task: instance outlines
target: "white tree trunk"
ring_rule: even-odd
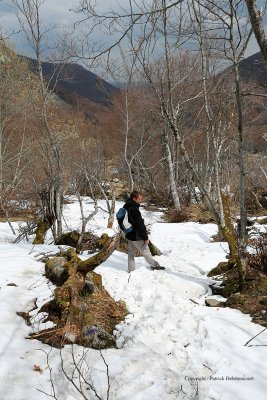
[[[179,197],[177,191],[177,189],[175,177],[175,170],[172,159],[172,155],[170,149],[169,143],[168,136],[167,132],[165,130],[164,138],[165,144],[164,142],[165,147],[166,159],[168,171],[168,177],[170,186],[171,194],[175,210],[179,212],[181,211],[181,207]]]

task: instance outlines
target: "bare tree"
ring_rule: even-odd
[[[27,133],[27,125],[29,121],[28,115],[30,108],[28,101],[27,91],[35,92],[33,87],[36,82],[34,75],[28,69],[27,63],[19,58],[4,42],[0,42],[1,63],[0,102],[0,206],[6,217],[12,231],[14,235],[15,232],[9,219],[8,209],[11,205],[12,196],[18,203],[18,191],[22,189],[22,182],[25,175],[25,170],[31,162],[29,156],[31,149],[30,142]]]
[[[173,160],[168,152],[170,142],[169,137],[173,138],[177,152],[184,161],[189,172],[229,244],[231,262],[238,266],[241,282],[245,275],[246,215],[244,198],[245,186],[244,140],[243,104],[240,88],[239,65],[251,36],[251,31],[244,22],[246,16],[242,2],[233,0],[221,1],[196,1],[170,2],[164,1],[154,1],[148,5],[143,2],[136,4],[133,10],[133,3],[129,1],[129,12],[112,12],[105,14],[98,14],[90,1],[83,1],[81,10],[93,24],[102,26],[110,32],[117,26],[122,34],[113,45],[101,50],[97,54],[108,54],[119,41],[127,39],[139,73],[154,91],[158,101],[162,124],[168,134],[164,136],[173,198],[176,192]],[[221,159],[224,140],[220,144],[220,139],[236,126],[236,134],[234,138],[238,144],[238,160],[240,181],[239,192],[241,222],[237,240],[231,221],[227,204],[227,195],[222,193],[221,168]],[[221,120],[211,109],[211,98],[207,83],[210,78],[210,61],[213,57],[225,61],[233,66],[234,82],[234,91],[230,96],[233,106],[233,112],[229,114],[231,122],[223,125]],[[192,108],[199,99],[203,99],[204,111],[207,127],[207,134],[208,155],[207,162],[208,181],[200,174],[199,167],[195,162],[187,145],[188,141],[184,134],[185,128],[180,122],[187,105]],[[191,47],[198,53],[190,71],[190,75],[179,76],[177,69],[177,54],[181,54]],[[187,86],[187,92],[179,96],[186,80],[192,80],[193,75],[195,79],[195,91],[188,90],[193,84]],[[211,176],[215,178],[213,194],[210,189]],[[200,61],[201,71],[196,65]],[[217,84],[220,78],[212,82]],[[158,60],[158,69],[155,61]]]
[[[57,134],[53,129],[49,117],[49,109],[51,102],[51,94],[57,82],[57,79],[63,67],[62,63],[55,64],[54,73],[49,77],[44,77],[42,63],[44,55],[47,50],[47,37],[55,27],[47,27],[43,25],[41,18],[41,7],[45,4],[46,0],[11,0],[17,12],[17,15],[21,28],[25,35],[28,43],[34,53],[36,61],[36,67],[39,79],[40,102],[32,105],[36,116],[38,131],[37,137],[42,153],[46,156],[47,164],[45,169],[47,180],[47,190],[46,195],[42,189],[42,201],[46,204],[45,211],[46,215],[43,215],[43,220],[47,222],[48,226],[52,223],[54,238],[62,233],[62,203],[63,199],[62,178],[62,158],[60,141]]]

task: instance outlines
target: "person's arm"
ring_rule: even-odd
[[[140,237],[140,240],[144,240],[144,241],[147,245],[149,242],[148,236],[145,224],[140,212],[138,209],[132,208],[131,210],[130,217],[131,215],[132,224],[137,232],[139,237]]]

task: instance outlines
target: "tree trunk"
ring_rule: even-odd
[[[246,264],[244,264],[244,255],[240,250],[239,243],[239,239],[235,231],[233,224],[231,220],[230,211],[228,201],[228,197],[222,192],[222,202],[224,211],[225,225],[218,227],[226,240],[228,244],[230,253],[229,264],[232,265],[237,266],[239,275],[240,289],[242,289],[243,283],[245,278],[246,268]]]
[[[241,287],[245,278],[246,272],[246,267],[247,263],[245,254],[247,243],[247,232],[246,230],[247,216],[245,204],[245,171],[244,148],[244,139],[243,118],[242,101],[240,91],[240,82],[239,65],[237,62],[235,65],[235,83],[236,91],[235,91],[238,114],[238,131],[239,139],[238,143],[239,161],[239,168],[240,172],[239,177],[239,189],[240,219],[240,223],[238,235],[238,260],[240,273]]]
[[[170,187],[171,194],[175,210],[179,212],[181,211],[181,207],[176,185],[175,176],[175,172],[171,154],[167,132],[165,130],[164,139],[164,140],[166,159],[168,170],[168,175]]]
[[[114,222],[115,208],[116,197],[115,188],[112,193],[112,202],[109,215],[108,223],[107,228],[112,228]]]
[[[44,220],[39,221],[35,232],[35,238],[33,242],[34,246],[36,244],[44,244],[45,236],[46,232],[51,228],[52,224],[46,219],[42,219]]]
[[[96,215],[98,211],[97,202],[95,201],[94,203],[95,209],[89,216],[85,217],[84,212],[82,199],[79,193],[77,193],[79,203],[80,207],[82,223],[81,233],[78,240],[76,247],[77,252],[78,251],[81,251],[82,246],[82,242],[85,234],[86,228],[86,226],[90,219],[91,219]]]

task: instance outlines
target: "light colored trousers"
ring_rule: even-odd
[[[135,260],[134,258],[137,250],[140,252],[150,266],[157,267],[161,266],[160,265],[153,257],[150,252],[148,244],[145,244],[143,240],[139,241],[132,241],[128,240],[128,272],[131,272],[135,270]]]

